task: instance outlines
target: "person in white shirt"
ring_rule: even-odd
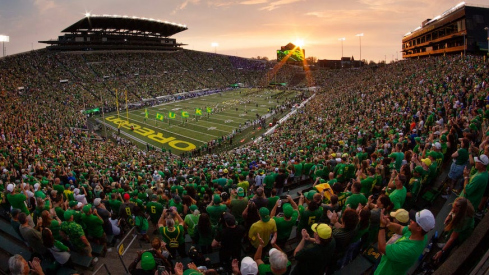
[[[86,197],[86,191],[84,187],[82,185],[81,189],[83,190],[83,194],[80,194],[80,189],[76,188],[74,190],[74,196],[75,200],[83,204],[84,205],[88,204]]]

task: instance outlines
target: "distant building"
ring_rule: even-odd
[[[339,60],[328,60],[326,59],[322,60],[318,60],[318,66],[322,68],[336,69],[347,68],[356,68],[361,66],[363,62],[355,60],[354,59],[353,55],[352,57],[343,57]]]
[[[298,65],[302,65],[305,59],[305,50],[300,47],[295,45],[291,43],[289,43],[285,46],[281,46],[281,50],[277,50],[277,60],[278,62],[285,61],[286,63]]]
[[[484,29],[489,26],[489,8],[478,7],[474,6],[468,6],[464,3],[461,3],[432,19],[427,19],[423,21],[421,26],[410,32],[405,35],[402,40],[402,54],[403,58],[412,58],[423,57],[432,55],[459,54],[464,52],[478,55],[487,53],[488,45],[488,32]]]

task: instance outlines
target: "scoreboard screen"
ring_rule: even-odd
[[[304,61],[305,57],[304,50],[302,49],[297,49],[295,50],[277,50],[277,61],[280,61],[288,57],[287,62],[300,62]]]

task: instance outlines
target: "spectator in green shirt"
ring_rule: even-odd
[[[83,212],[81,220],[82,220],[86,227],[87,236],[92,239],[101,244],[104,245],[104,249],[106,249],[106,234],[104,233],[103,226],[104,222],[97,212],[97,209],[92,209],[92,204],[88,204],[83,207]]]
[[[243,188],[239,187],[238,187],[236,191],[232,190],[232,198],[231,202],[229,206],[231,214],[235,217],[238,224],[243,225],[244,223],[243,212],[246,208],[248,204],[248,198],[245,197],[245,192]]]
[[[463,172],[464,178],[464,185],[463,190],[460,196],[467,198],[471,202],[474,207],[478,207],[481,201],[487,186],[489,178],[489,175],[486,168],[489,163],[489,159],[486,155],[482,155],[478,157],[474,157],[475,166],[477,171],[473,176],[469,177],[470,169],[465,168]]]
[[[110,209],[113,213],[118,214],[118,210],[119,210],[122,203],[122,198],[120,194],[121,193],[111,193],[110,199],[108,202]]]
[[[223,212],[227,212],[227,206],[223,204],[221,204],[221,197],[217,194],[213,195],[213,200],[209,206],[207,206],[206,210],[210,217],[211,224],[216,227],[218,223],[221,216]]]
[[[352,194],[347,198],[345,203],[343,206],[343,211],[348,207],[353,208],[351,209],[356,209],[358,206],[360,204],[364,206],[367,204],[367,199],[364,195],[360,193],[361,187],[362,189],[361,183],[357,182],[352,184],[351,190]]]
[[[92,249],[90,244],[84,233],[82,226],[77,223],[73,220],[73,210],[68,210],[64,212],[64,216],[65,222],[62,223],[60,230],[62,232],[69,238],[69,241],[73,244],[75,249],[79,252],[92,258]],[[66,239],[68,238],[63,238]]]
[[[171,209],[167,211],[166,208],[158,223],[158,226],[163,239],[166,244],[167,249],[173,257],[176,257],[177,250],[182,258],[187,256],[185,246],[185,233],[183,225],[183,221],[176,211]],[[175,224],[175,219],[174,221],[173,214],[178,220],[179,224]]]
[[[149,214],[151,222],[153,223],[154,229],[154,234],[156,234],[157,230],[157,224],[160,217],[163,211],[163,206],[162,204],[157,202],[158,198],[156,194],[152,194],[151,197],[151,201],[146,204],[146,212]]]
[[[393,204],[393,209],[394,211],[398,209],[402,208],[406,199],[407,190],[405,186],[406,178],[404,175],[400,174],[398,175],[396,170],[394,170],[390,181],[387,188],[394,189],[389,195],[390,200]]]
[[[361,180],[358,177],[357,179],[361,184],[360,194],[361,192],[365,197],[369,197],[374,186],[376,182],[375,173],[375,168],[371,167],[367,169],[368,176],[365,179]]]
[[[419,258],[427,244],[427,238],[426,234],[435,227],[435,219],[433,215],[430,211],[425,209],[410,216],[411,220],[409,226],[402,226],[398,224],[390,222],[388,216],[384,215],[384,210],[381,211],[381,223],[378,236],[378,250],[383,255],[374,275],[387,274],[406,274],[409,269]],[[386,244],[386,231],[387,227],[391,231],[402,236],[395,242],[391,244]]]
[[[297,205],[292,199],[290,195],[287,195],[287,200],[278,200],[271,211],[270,216],[275,220],[277,228],[277,239],[276,243],[281,247],[283,247],[289,238],[293,228],[297,220],[299,214]],[[277,213],[279,207],[281,207],[283,211],[282,215]]]
[[[185,226],[190,237],[195,241],[194,234],[195,236],[195,229],[198,223],[200,215],[201,215],[198,209],[197,205],[191,205],[189,209],[190,209],[190,213],[185,216],[184,221],[184,226]]]

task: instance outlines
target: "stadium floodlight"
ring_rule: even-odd
[[[212,42],[211,44],[212,48],[213,46],[215,50],[215,54],[217,50],[215,49],[220,45],[216,42]]]
[[[361,37],[365,35],[362,33],[355,35],[359,37],[360,45],[360,60],[361,64],[360,62],[361,66],[363,62],[362,63],[361,52]]]
[[[0,35],[0,42],[2,42],[2,47],[3,57],[5,57],[6,53],[5,46],[5,42],[9,42],[9,36],[4,35]]]
[[[347,39],[344,37],[340,38],[337,40],[341,41],[342,51],[342,56],[340,57],[343,57],[343,41],[344,41]]]

